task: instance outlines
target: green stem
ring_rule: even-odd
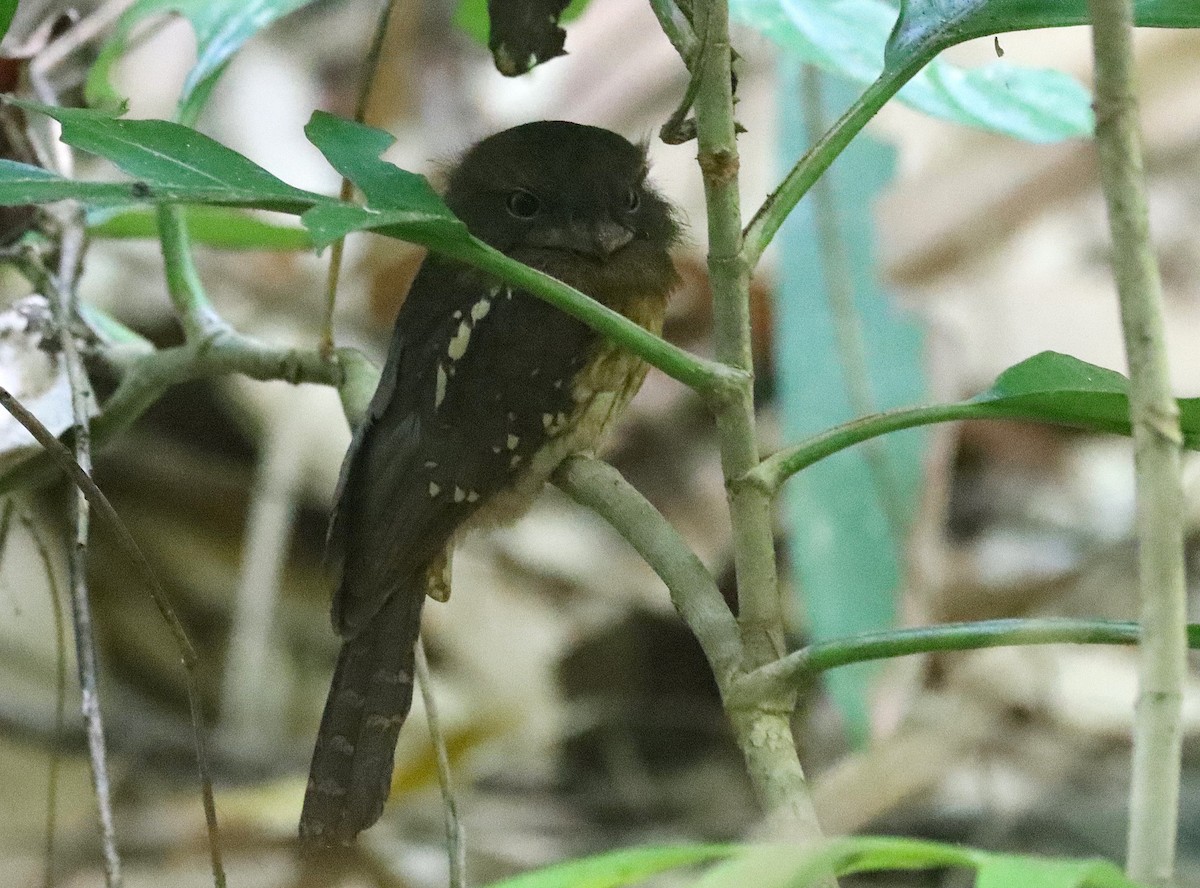
[[[936,423],[960,420],[990,418],[988,404],[967,401],[949,404],[897,409],[855,419],[820,433],[797,445],[775,453],[745,475],[744,482],[762,489],[774,495],[791,476],[816,462],[840,451],[890,432]]]
[[[683,14],[672,0],[649,0],[650,5],[658,20],[662,29],[686,65],[690,68],[697,50],[698,40]]]
[[[752,378],[753,366],[749,314],[749,270],[743,257],[738,176],[739,161],[732,106],[728,10],[724,0],[708,0],[697,7],[696,31],[708,34],[703,69],[693,73],[700,79],[697,108],[699,160],[705,186],[709,242],[708,269],[714,301],[714,331],[716,360],[745,374],[716,415],[724,475],[727,481],[734,534],[734,557],[738,586],[739,623],[749,665],[758,666],[782,653],[783,618],[775,567],[771,502],[762,492],[731,483],[758,465]]]
[[[240,373],[258,380],[284,380],[296,383],[305,382],[341,386],[345,376],[338,360],[324,358],[317,352],[266,345],[231,331],[210,340],[203,340],[146,354],[132,360],[117,389],[105,404],[103,413],[92,422],[92,441],[97,446],[102,446],[127,428],[170,388],[183,382],[233,373]],[[44,452],[20,463],[0,476],[0,493],[44,483],[54,478],[54,464]]]
[[[570,314],[602,334],[619,343],[652,365],[711,399],[723,400],[731,388],[747,384],[749,373],[697,357],[651,333],[636,323],[555,278],[514,260],[475,238],[460,246],[444,250],[445,254],[470,264],[526,291]]]
[[[1136,645],[1142,636],[1138,623],[1071,619],[998,619],[985,621],[955,623],[866,633],[809,645],[738,679],[730,694],[740,704],[778,694],[782,688],[791,687],[820,672],[856,663],[917,654],[1058,643],[1081,644]],[[1192,648],[1200,648],[1200,624],[1188,626],[1188,640]]]
[[[727,0],[704,0],[695,7],[695,31],[704,35],[705,49],[692,74],[700,80],[696,103],[698,158],[705,189],[708,230],[708,269],[714,304],[714,341],[717,360],[741,374],[728,389],[728,396],[714,405],[733,534],[734,562],[738,593],[738,619],[745,669],[761,666],[783,654],[783,609],[776,571],[773,510],[769,492],[737,481],[758,465],[749,305],[749,263],[743,248],[738,175],[739,162],[733,107],[731,50]],[[753,784],[770,817],[798,841],[811,845],[822,838],[804,771],[799,761],[789,719],[795,698],[790,693],[746,707],[726,707]]]
[[[80,317],[101,343],[105,350],[105,357],[109,359],[111,351],[116,350],[123,356],[133,354],[147,354],[154,350],[153,343],[112,316],[92,304],[81,301],[78,306],[78,313]]]
[[[757,211],[745,231],[745,259],[751,269],[756,266],[763,253],[789,214],[832,162],[880,109],[928,61],[924,57],[894,71],[884,71],[829,130],[809,149]]]
[[[1178,406],[1171,393],[1165,336],[1161,282],[1150,238],[1134,80],[1132,0],[1089,0],[1095,61],[1097,144],[1113,245],[1112,262],[1117,285],[1130,379],[1129,402],[1135,449],[1139,577],[1142,627],[1140,682],[1134,730],[1127,871],[1132,880],[1164,887],[1173,883],[1181,767],[1183,686],[1187,676],[1186,593],[1184,550],[1184,500],[1180,469],[1182,442]]]
[[[228,328],[208,299],[194,263],[183,209],[181,205],[163,204],[157,207],[159,229],[166,272],[168,291],[188,341],[208,337]]]

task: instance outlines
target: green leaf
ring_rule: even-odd
[[[577,860],[521,875],[492,884],[489,888],[619,888],[671,869],[703,863],[729,856],[739,850],[736,846],[720,845],[685,845],[679,846],[647,847],[623,850]]]
[[[1138,888],[1111,862],[1093,859],[1060,859],[992,853],[968,847],[921,840],[866,836],[855,836],[828,840],[815,847],[773,845],[752,847],[729,862],[714,867],[696,883],[696,888],[802,888],[823,882],[830,875],[841,877],[867,872],[909,870],[951,867],[976,870],[975,888]]]
[[[88,109],[71,109],[20,102],[21,107],[49,115],[62,124],[62,141],[77,148],[102,156],[139,181],[126,190],[121,203],[191,202],[254,207],[299,213],[318,202],[332,202],[329,198],[292,187],[248,159],[189,127],[163,120],[126,120]],[[89,197],[79,197],[86,202],[92,202]]]
[[[1131,435],[1128,400],[1128,380],[1119,373],[1057,352],[1042,352],[1004,371],[989,390],[971,400],[979,408],[971,418],[1019,418],[1079,427],[1088,430]],[[1200,398],[1178,399],[1185,447],[1200,450]]]
[[[300,220],[310,234],[316,249],[321,250],[335,241],[355,231],[372,231],[386,236],[418,243],[448,252],[455,245],[461,245],[469,240],[464,226],[451,216],[451,221],[421,213],[401,210],[379,211],[372,208],[331,202],[316,205],[302,215]]]
[[[1016,885],[1022,888],[1137,888],[1136,884],[1127,878],[1115,864],[1102,860],[1061,860],[1011,855],[988,855],[978,869],[975,888],[1011,888]]]
[[[311,244],[319,248],[354,230],[368,230],[450,251],[472,242],[466,227],[450,211],[423,177],[397,168],[377,156],[393,141],[388,133],[318,112],[305,131],[336,168],[358,185],[376,206],[361,207],[292,187],[237,152],[186,126],[162,120],[123,120],[95,110],[61,108],[21,102],[22,107],[50,115],[61,122],[64,142],[106,158],[139,181],[131,183],[87,183],[65,179],[39,168],[0,160],[0,204],[41,203],[70,198],[95,206],[124,206],[148,203],[190,203],[265,209],[298,214],[311,236]],[[265,234],[265,229],[242,225],[249,238]],[[239,232],[213,232],[212,238],[237,239]],[[209,215],[210,228],[216,228],[220,218]],[[299,234],[288,233],[294,244],[301,244]]]
[[[243,212],[223,207],[198,205],[186,207],[185,215],[191,240],[195,243],[229,250],[298,251],[311,250],[314,246],[312,235],[302,227],[273,223]],[[158,238],[159,232],[156,211],[143,207],[122,206],[109,209],[91,211],[88,215],[88,230],[92,237],[117,239]]]
[[[944,49],[970,39],[1013,31],[1087,24],[1089,20],[1087,0],[908,0],[902,0],[900,14],[887,44],[885,55],[887,71],[899,71],[931,59]],[[1136,24],[1147,27],[1186,28],[1200,27],[1200,4],[1193,0],[1134,0],[1134,12]]]
[[[88,103],[96,107],[117,108],[122,101],[111,85],[111,68],[129,47],[132,34],[146,20],[170,13],[180,14],[191,23],[197,39],[197,61],[184,81],[179,102],[179,117],[183,120],[194,120],[231,56],[250,38],[281,17],[308,4],[314,0],[139,0],[121,16],[108,43],[104,46],[92,67],[86,85]]]
[[[394,142],[394,137],[383,131],[320,111],[314,113],[305,129],[306,135],[334,167],[362,191],[368,206],[360,208],[342,204],[315,207],[301,218],[303,223],[311,231],[318,246],[323,246],[354,230],[373,229],[394,237],[404,238],[416,234],[419,241],[433,245],[461,243],[469,239],[466,227],[456,218],[424,177],[401,169],[380,159],[380,154]]]
[[[914,75],[898,93],[899,100],[931,116],[996,131],[1034,142],[1048,142],[1091,134],[1093,122],[1088,92],[1073,78],[1059,71],[1020,68],[1002,62],[967,70],[936,60]],[[896,8],[884,0],[834,0],[825,3],[806,0],[731,0],[731,12],[801,60],[864,86],[871,83],[884,71],[884,49],[896,20]]]
[[[0,0],[0,40],[6,35],[10,27],[18,6],[18,0]]]
[[[318,110],[305,127],[305,134],[333,166],[363,192],[369,206],[378,210],[405,210],[453,220],[454,216],[424,177],[401,169],[380,159],[380,155],[396,141],[390,133]]]
[[[752,847],[734,860],[716,866],[696,883],[695,888],[743,888],[751,885],[755,888],[802,888],[824,882],[829,875],[842,876],[874,871],[927,869],[937,867],[974,867],[987,857],[986,853],[971,849],[928,841],[868,836],[854,836],[827,840],[815,846],[771,845]]]
[[[135,183],[102,183],[82,182],[65,178],[41,168],[6,159],[0,159],[0,205],[13,206],[33,203],[37,204],[72,199],[99,206],[125,205],[139,199]]]

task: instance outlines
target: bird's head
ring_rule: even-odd
[[[648,167],[645,149],[608,130],[562,121],[537,121],[497,133],[474,146],[450,174],[446,202],[476,237],[505,253],[603,298],[609,286],[662,289],[675,276],[667,253],[680,236],[673,209],[647,180]]]

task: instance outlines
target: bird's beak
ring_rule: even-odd
[[[599,260],[607,260],[614,253],[632,241],[634,232],[617,223],[607,219],[597,223],[574,222],[564,228],[550,228],[530,231],[527,236],[529,245],[544,248],[567,251]]]
[[[614,253],[629,243],[633,238],[633,232],[627,228],[609,220],[604,220],[599,225],[589,228],[594,252],[602,259],[607,259]]]

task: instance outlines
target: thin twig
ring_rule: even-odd
[[[156,209],[168,291],[188,341],[209,340],[229,329],[228,325],[215,309],[206,293],[193,257],[184,209],[181,205],[161,204]]]
[[[86,727],[93,784],[98,809],[106,885],[115,888],[122,883],[121,862],[117,847],[111,803],[111,789],[99,696],[94,634],[87,581],[87,558],[89,534],[89,501],[77,490],[74,496],[74,535],[68,554],[69,578],[81,695],[81,707]],[[92,401],[91,388],[71,329],[74,316],[75,288],[84,248],[84,232],[80,209],[74,206],[58,214],[61,226],[59,270],[49,297],[59,335],[60,347],[69,383],[73,416],[74,462],[85,475],[91,473],[91,453],[89,415]]]
[[[1180,470],[1182,442],[1178,406],[1171,393],[1160,276],[1150,238],[1133,60],[1133,5],[1131,0],[1088,0],[1092,22],[1096,91],[1096,136],[1113,246],[1112,261],[1119,297],[1130,379],[1130,413],[1135,447],[1139,580],[1143,632],[1138,702],[1134,727],[1127,870],[1131,880],[1164,887],[1173,883],[1178,825],[1182,738],[1182,700],[1187,671],[1185,626],[1187,607],[1184,552],[1184,501]]]
[[[702,6],[697,17],[698,36],[693,38],[691,53],[684,60],[689,72],[689,80],[685,93],[676,109],[660,129],[659,136],[664,143],[674,145],[683,144],[696,137],[696,123],[694,119],[689,121],[687,116],[694,104],[700,88],[701,77],[711,45],[707,14]]]
[[[65,616],[62,605],[61,596],[49,550],[35,523],[29,515],[22,512],[20,520],[30,535],[42,563],[47,582],[54,620],[56,652],[56,699],[54,741],[52,746],[48,778],[44,849],[43,888],[53,888],[55,880],[54,876],[57,812],[57,797],[63,752],[67,681],[67,670],[65,628]]]
[[[466,888],[465,842],[452,783],[452,777],[445,738],[441,730],[427,659],[422,638],[418,637],[415,649],[415,662],[417,682],[421,692],[431,739],[434,749],[440,790],[442,795],[447,841],[450,888]]]
[[[901,70],[883,72],[833,125],[800,159],[755,213],[744,232],[745,260],[753,269],[783,223],[802,198],[833,161],[879,110],[920,68],[926,60],[922,60]]]
[[[26,408],[4,388],[0,386],[0,405],[28,430],[114,533],[120,547],[130,559],[145,583],[157,608],[169,627],[184,668],[207,826],[213,875],[217,888],[225,888],[225,878],[221,857],[220,842],[200,709],[198,687],[195,674],[198,663],[197,655],[184,629],[136,542],[108,499],[66,447]]]
[[[757,668],[783,655],[783,609],[775,559],[773,510],[770,494],[755,486],[739,484],[740,479],[759,464],[752,372],[749,284],[750,269],[742,233],[730,36],[727,0],[702,0],[693,8],[697,28],[709,32],[703,67],[694,72],[701,79],[696,104],[698,160],[704,182],[708,229],[708,268],[714,308],[714,344],[717,361],[746,375],[715,410],[723,473],[726,483],[733,534],[734,565],[738,592],[738,621],[745,669]],[[822,838],[808,785],[798,757],[789,719],[791,695],[752,707],[727,709],[753,784],[771,819],[793,839],[808,843]]]
[[[239,372],[256,380],[283,380],[295,383],[305,382],[341,386],[349,374],[365,375],[369,361],[343,357],[350,349],[340,349],[338,363],[321,358],[316,351],[273,346],[231,331],[210,341],[203,340],[147,353],[140,349],[135,349],[117,389],[105,404],[104,411],[93,423],[93,440],[100,447],[125,430],[171,387],[185,382]],[[55,468],[47,455],[37,454],[0,476],[0,493],[45,482]],[[110,351],[108,358],[118,357]]]
[[[797,687],[815,675],[828,670],[858,663],[925,653],[976,650],[997,647],[1056,644],[1132,645],[1140,643],[1141,633],[1138,623],[1057,618],[1035,619],[1022,618],[953,623],[865,633],[809,645],[735,680],[730,695],[740,706],[777,694],[784,687]],[[1191,647],[1200,647],[1200,624],[1187,627]]]
[[[60,591],[48,548],[31,517],[22,511],[20,519],[33,541],[42,564],[47,583],[54,623],[56,664],[56,692],[55,715],[47,782],[47,796],[43,852],[43,888],[53,888],[55,863],[57,822],[57,795],[64,747],[67,680],[66,633],[65,618]],[[0,514],[0,557],[7,553],[15,506],[13,498],[5,498],[3,510]]]
[[[687,67],[692,70],[697,51],[698,41],[685,15],[672,0],[650,0],[650,5],[658,20],[662,29]]]
[[[364,123],[368,105],[395,0],[383,0],[370,47],[365,61],[356,104],[354,118],[357,123]],[[344,250],[345,236],[337,239],[332,245],[326,284],[326,298],[318,350],[324,357],[330,357],[334,352],[333,319],[338,285]],[[343,203],[351,201],[353,186],[348,178],[343,177],[339,197]]]

